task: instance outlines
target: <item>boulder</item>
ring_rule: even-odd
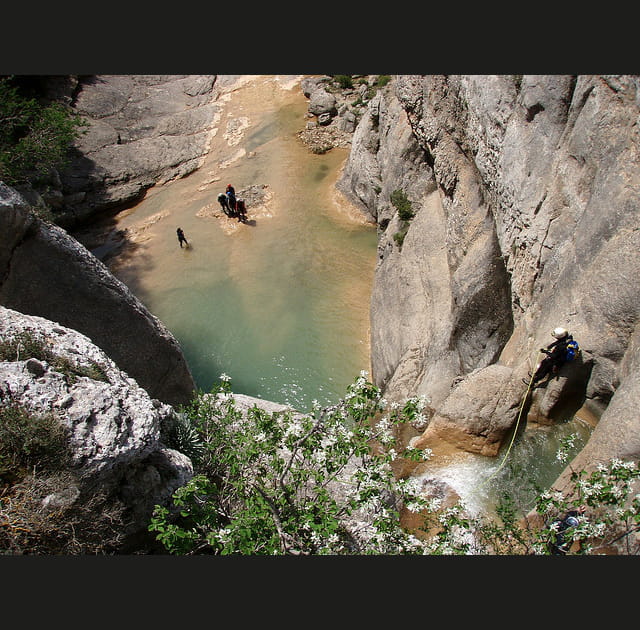
[[[106,266],[61,228],[34,216],[25,200],[0,181],[0,304],[23,313],[43,317],[85,334],[152,396],[173,405],[189,403],[195,391],[195,383],[178,342],[171,333],[133,294],[124,284],[113,276]]]
[[[16,354],[0,360],[0,401],[4,404],[15,404],[36,415],[54,414],[67,430],[72,459],[73,481],[69,487],[58,489],[55,495],[46,498],[45,508],[72,504],[76,499],[83,501],[98,490],[113,501],[123,502],[126,510],[127,536],[145,531],[155,504],[165,504],[173,492],[193,476],[193,465],[187,457],[163,445],[161,438],[161,426],[176,415],[172,407],[153,399],[86,336],[52,321],[0,307],[0,337],[5,345],[11,346],[14,340],[22,340],[22,345],[16,345]],[[34,346],[40,353],[39,357],[32,356]]]
[[[315,116],[320,116],[323,114],[328,114],[331,118],[337,114],[336,99],[334,95],[328,92],[322,87],[319,86],[311,92],[309,99],[308,111]]]
[[[423,434],[411,440],[411,445],[419,449],[434,448],[442,441],[464,451],[489,456],[495,456],[510,430],[516,421],[523,402],[522,388],[514,384],[512,370],[506,366],[492,365],[485,368],[476,370],[459,381],[451,393],[437,410]]]

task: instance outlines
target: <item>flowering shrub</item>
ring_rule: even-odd
[[[447,554],[548,553],[555,526],[551,524],[536,531],[522,526],[507,496],[498,507],[499,522],[469,517],[462,504],[444,508],[436,497],[425,496],[417,478],[395,479],[391,464],[397,457],[416,462],[431,457],[431,452],[399,447],[396,437],[399,424],[409,422],[415,427],[424,425],[425,398],[412,397],[403,404],[387,402],[363,371],[336,405],[321,408],[315,400],[309,413],[268,412],[255,406],[245,411],[238,409],[226,374],[210,393],[199,395],[183,413],[180,430],[173,435],[186,445],[174,444],[193,458],[196,475],[173,495],[173,506],[155,508],[149,527],[168,552],[175,554]],[[638,528],[638,498],[624,510],[619,507],[628,497],[628,484],[639,475],[634,464],[616,464],[588,480],[578,479],[579,499],[595,509],[605,503],[617,511],[594,522],[591,513],[570,535],[572,541],[600,537],[617,526],[617,536]],[[561,496],[542,495],[538,501],[538,513],[548,518],[570,507]],[[422,516],[425,525],[411,532],[400,526],[400,508]],[[592,548],[584,544],[582,554]]]

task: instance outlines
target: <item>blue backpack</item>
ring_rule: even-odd
[[[574,360],[576,356],[579,351],[579,345],[576,340],[571,340],[566,347],[565,360],[570,361]]]

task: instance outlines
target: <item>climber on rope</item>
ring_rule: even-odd
[[[546,347],[539,351],[547,355],[539,364],[535,373],[532,378],[532,385],[536,385],[549,374],[557,374],[562,365],[574,359],[578,352],[579,348],[578,344],[567,330],[561,327],[557,327],[551,333],[555,340]]]

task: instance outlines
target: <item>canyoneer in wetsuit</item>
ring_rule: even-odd
[[[225,215],[230,216],[230,209],[227,196],[225,193],[222,193],[218,194],[217,199],[220,204]]]
[[[550,344],[545,348],[539,350],[547,355],[540,363],[532,379],[533,386],[540,381],[546,376],[551,373],[557,373],[560,368],[565,362],[573,359],[578,349],[578,345],[571,334],[565,329],[561,327],[556,327],[551,334],[557,340]]]

